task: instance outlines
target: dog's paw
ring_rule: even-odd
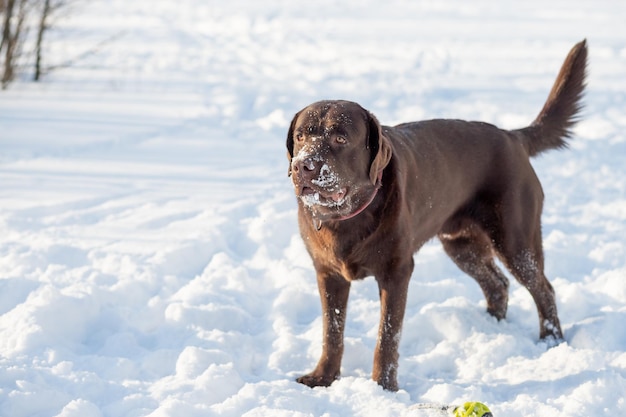
[[[548,350],[549,349],[555,347],[559,345],[565,341],[566,340],[562,337],[557,337],[553,335],[549,335],[540,339],[540,342],[545,344]]]
[[[327,387],[331,385],[334,381],[338,379],[338,376],[318,375],[315,372],[302,376],[296,379],[297,382],[303,384],[312,388],[320,386]]]
[[[547,345],[547,348],[551,348],[556,346],[560,344],[565,341],[560,325],[554,323],[548,320],[544,320],[541,327],[540,334],[540,340]]]

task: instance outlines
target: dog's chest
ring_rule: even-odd
[[[373,274],[370,267],[367,262],[372,260],[365,254],[369,251],[363,249],[364,242],[351,240],[344,234],[343,234],[323,228],[311,235],[305,237],[306,245],[317,269],[328,269],[342,276],[349,281],[362,279]]]

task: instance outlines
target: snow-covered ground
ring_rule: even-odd
[[[0,417],[189,416],[426,416],[430,412],[411,409],[416,402],[460,403],[474,399],[488,404],[496,416],[613,416],[626,412],[626,60],[626,2],[611,0],[525,1],[299,1],[101,0],[74,3],[48,39],[47,64],[58,65],[82,56],[69,67],[56,70],[37,86],[22,79],[0,94]],[[284,143],[289,120],[296,111],[318,98],[343,98],[360,102],[387,124],[436,117],[482,120],[510,128],[524,127],[538,113],[569,47],[586,37],[590,47],[590,74],[585,114],[570,150],[550,153],[533,162],[545,188],[544,237],[548,275],[555,286],[566,342],[550,350],[539,341],[535,307],[527,291],[512,281],[508,319],[498,323],[487,314],[479,286],[450,263],[436,241],[417,254],[401,346],[398,393],[385,392],[369,379],[378,323],[378,293],[372,278],[353,285],[347,323],[343,377],[329,388],[310,389],[294,382],[295,377],[312,369],[320,353],[321,327],[318,296],[312,266],[297,233],[295,202],[287,172]]]

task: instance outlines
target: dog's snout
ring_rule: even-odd
[[[316,175],[317,169],[315,162],[310,158],[302,158],[304,159],[299,159],[295,161],[292,167],[293,171],[298,174],[306,178],[311,178]]]

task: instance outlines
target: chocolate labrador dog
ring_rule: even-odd
[[[478,282],[487,300],[487,311],[499,320],[506,317],[509,281],[494,262],[497,257],[533,297],[538,311],[541,338],[554,345],[563,339],[552,286],[545,277],[540,219],[543,199],[542,187],[528,159],[550,149],[565,147],[578,114],[585,85],[587,53],[586,41],[581,41],[570,51],[542,110],[530,126],[517,130],[503,130],[486,123],[455,120],[433,120],[402,124],[393,127],[381,126],[373,115],[356,103],[345,101],[323,101],[312,104],[296,114],[291,123],[287,138],[289,168],[298,202],[298,216],[300,232],[315,267],[323,312],[323,351],[316,368],[297,380],[309,386],[328,386],[339,377],[343,348],[343,335],[351,281],[374,275],[379,287],[381,310],[378,341],[375,350],[372,378],[386,390],[397,390],[398,347],[407,297],[407,289],[414,266],[413,254],[426,242],[436,236],[441,241],[446,252],[459,267]]]

